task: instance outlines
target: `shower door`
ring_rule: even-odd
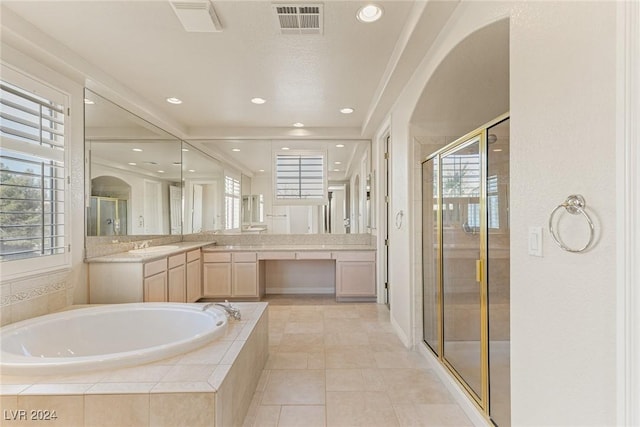
[[[467,392],[488,419],[501,427],[510,425],[509,286],[510,237],[509,218],[509,117],[505,114],[430,155],[422,164],[422,190],[423,340]]]
[[[484,295],[482,291],[481,259],[482,255],[481,228],[483,224],[481,213],[481,190],[482,183],[480,142],[483,135],[477,134],[441,154],[442,222],[442,234],[443,334],[443,359],[480,401],[483,391],[483,362],[482,339],[484,322],[481,314]]]

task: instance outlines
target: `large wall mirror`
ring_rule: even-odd
[[[372,226],[371,205],[372,196],[369,140],[207,140],[183,141],[90,90],[85,90],[85,148],[89,162],[86,236],[122,236],[173,235],[204,233],[234,233],[307,234],[311,233],[354,234],[370,232]],[[321,153],[323,157],[323,172],[327,179],[318,200],[312,203],[276,200],[274,172],[277,154]]]
[[[181,141],[173,136],[104,98],[89,90],[85,90],[85,150],[90,161],[88,191],[87,236],[150,235],[182,235],[182,191],[181,176],[182,170]]]
[[[216,171],[218,179],[225,182],[220,191],[223,195],[216,197],[220,204],[211,214],[223,211],[227,220],[226,224],[214,218],[207,218],[216,231],[226,233],[230,232],[288,234],[329,233],[339,234],[350,233],[369,233],[372,225],[371,209],[370,164],[370,140],[198,140],[189,142],[219,160],[212,160],[211,169]],[[322,202],[306,204],[278,201],[274,195],[275,188],[274,171],[276,167],[276,154],[323,153],[327,176],[326,194]],[[189,215],[187,209],[190,205],[191,194],[199,194],[199,189],[195,191],[186,187],[189,174],[185,172],[185,225]],[[234,193],[234,185],[240,182],[239,206],[233,197],[237,197],[238,193]],[[239,209],[239,222],[229,224],[228,215],[236,217]],[[185,226],[185,233],[199,229]]]

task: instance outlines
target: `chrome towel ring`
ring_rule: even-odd
[[[593,222],[585,210],[586,202],[583,196],[579,195],[570,195],[563,203],[554,208],[550,215],[548,225],[550,233],[553,239],[560,248],[568,252],[577,253],[583,252],[587,250],[593,242],[595,231]],[[566,246],[560,237],[559,233],[554,229],[553,224],[554,216],[560,208],[564,208],[569,213],[573,215],[577,215],[581,214],[586,220],[589,226],[590,235],[587,243],[582,247],[578,249],[573,249]]]

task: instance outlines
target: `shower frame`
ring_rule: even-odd
[[[488,275],[488,223],[487,214],[488,136],[489,129],[510,119],[510,113],[507,112],[486,123],[425,157],[421,163],[421,175],[427,161],[437,159],[437,207],[434,225],[437,232],[437,250],[435,254],[437,267],[435,274],[435,283],[437,290],[437,316],[438,324],[437,349],[433,348],[428,342],[424,332],[425,312],[425,297],[422,298],[423,321],[423,332],[422,341],[425,346],[449,372],[470,398],[470,399],[489,422],[495,424],[491,418],[490,413],[489,342],[489,311],[488,294],[489,290]],[[480,180],[479,209],[480,214],[479,231],[479,258],[476,262],[476,277],[479,283],[480,295],[480,317],[481,375],[481,390],[479,394],[475,392],[471,386],[465,379],[446,358],[445,349],[445,329],[444,284],[443,225],[442,158],[472,143],[479,142]],[[425,293],[425,233],[432,233],[433,229],[425,230],[423,226],[422,233],[422,288]],[[425,212],[425,200],[422,200],[422,219],[427,215],[434,215],[433,211]],[[426,184],[422,175],[422,187]]]

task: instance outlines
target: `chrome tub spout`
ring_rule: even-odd
[[[227,314],[229,316],[235,319],[236,320],[241,320],[241,313],[239,309],[231,305],[228,300],[225,300],[225,304],[219,303],[211,303],[205,304],[202,308],[203,312],[212,306],[219,306],[223,308]]]

